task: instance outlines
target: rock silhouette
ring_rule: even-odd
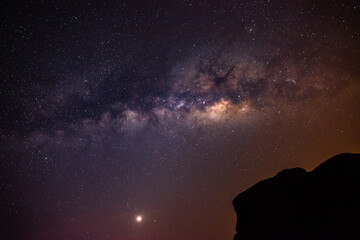
[[[300,168],[287,169],[280,172],[274,177],[261,181],[237,196],[232,202],[237,215],[236,234],[233,240],[265,239],[360,239],[360,154],[343,153],[333,157],[321,164],[312,171],[308,172]]]

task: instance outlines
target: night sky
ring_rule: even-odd
[[[360,3],[356,1],[277,1],[273,0],[241,1],[184,1],[44,1],[1,1],[0,6],[0,124],[0,211],[1,239],[32,240],[80,240],[84,239],[137,240],[215,240],[232,239],[235,232],[236,217],[231,203],[235,196],[260,180],[274,175],[283,168],[302,167],[309,170],[339,152],[360,152]]]

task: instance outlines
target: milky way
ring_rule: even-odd
[[[360,53],[359,4],[355,1],[230,1],[142,1],[65,3],[61,2],[1,3],[1,49],[0,167],[1,223],[6,229],[0,236],[5,239],[191,239],[231,239],[235,230],[235,214],[230,203],[236,195],[261,179],[274,175],[278,170],[297,166],[311,169],[335,153],[360,151],[359,127]]]

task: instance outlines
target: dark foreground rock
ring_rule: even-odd
[[[237,215],[236,234],[233,240],[265,239],[360,239],[360,154],[345,154],[338,155],[326,161],[310,172],[306,172],[304,169],[298,168],[283,170],[273,177],[262,181],[238,195],[232,202]]]

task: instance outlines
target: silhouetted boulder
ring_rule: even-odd
[[[335,156],[321,164],[309,173],[300,168],[283,170],[273,177],[262,181],[238,195],[232,202],[237,215],[236,234],[233,240],[265,239],[360,239],[360,154],[352,154],[346,153]]]

